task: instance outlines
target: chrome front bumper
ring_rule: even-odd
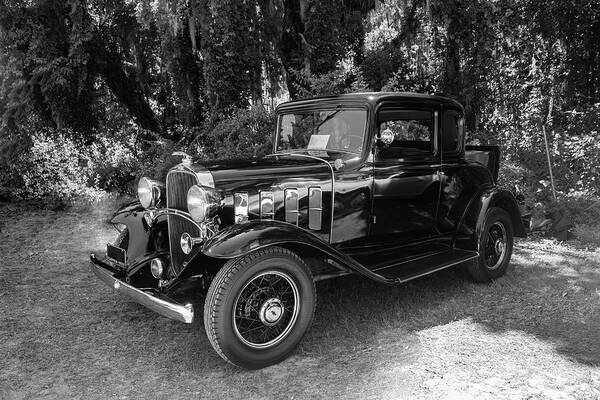
[[[100,260],[93,254],[90,257],[90,267],[96,276],[115,291],[124,294],[136,302],[166,317],[186,323],[192,323],[194,315],[193,307],[191,304],[181,305],[169,299],[163,299],[151,294],[138,289],[115,277],[109,265]]]

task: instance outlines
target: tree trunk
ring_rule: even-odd
[[[137,81],[135,72],[128,74],[124,71],[118,55],[110,54],[106,52],[101,52],[98,56],[97,67],[100,74],[112,92],[121,104],[125,106],[131,114],[137,124],[143,128],[160,134],[160,126],[156,117],[145,98],[144,94]]]

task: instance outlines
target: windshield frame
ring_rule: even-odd
[[[318,152],[337,153],[342,153],[362,156],[365,150],[365,146],[368,145],[368,129],[370,117],[369,114],[369,108],[365,106],[344,106],[340,105],[334,106],[306,107],[282,110],[277,113],[277,117],[274,135],[273,146],[273,154],[300,153],[312,151]],[[362,111],[365,113],[364,124],[362,131],[363,138],[360,151],[351,151],[343,149],[296,149],[278,150],[279,144],[279,133],[283,115],[298,114],[312,112],[339,112],[341,111]]]

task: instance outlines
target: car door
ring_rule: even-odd
[[[437,150],[438,111],[433,107],[416,106],[402,107],[381,105],[377,113],[377,124],[378,134],[384,131],[393,135],[393,140],[389,145],[378,144],[374,155],[373,172],[373,218],[371,232],[372,239],[385,243],[401,244],[425,240],[438,236],[436,219],[440,190],[439,182],[440,156]]]

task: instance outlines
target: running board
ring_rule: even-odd
[[[453,266],[476,258],[480,255],[476,252],[454,248],[411,260],[403,260],[397,263],[393,262],[386,266],[381,266],[371,271],[384,277],[389,280],[394,280],[398,283],[403,283]]]
[[[389,262],[384,265],[380,264],[369,267],[333,248],[328,248],[327,254],[333,258],[328,263],[339,268],[341,272],[316,277],[316,280],[323,280],[335,277],[346,275],[353,272],[379,282],[392,285],[401,284],[410,280],[433,273],[476,258],[480,255],[476,252],[454,248],[441,250],[440,251],[408,259],[404,258],[400,258]],[[422,267],[426,265],[429,267]]]

